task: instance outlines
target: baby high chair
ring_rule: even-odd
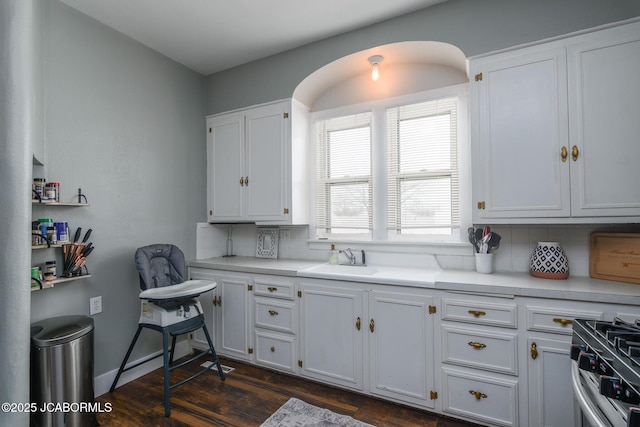
[[[164,365],[164,396],[165,416],[170,416],[170,390],[183,384],[205,373],[209,368],[205,368],[187,379],[171,385],[168,373],[208,354],[212,355],[222,381],[225,377],[206,325],[201,305],[196,297],[215,288],[217,283],[205,280],[193,280],[185,281],[185,261],[183,252],[172,244],[155,244],[136,249],[135,260],[140,278],[141,313],[137,330],[111,387],[110,392],[114,390],[122,373],[163,355]],[[143,328],[148,328],[163,333],[163,354],[149,357],[131,366],[125,367],[127,361]],[[177,336],[192,332],[202,328],[209,345],[208,349],[177,365],[172,366],[176,340]],[[171,349],[168,348],[168,336],[172,337]]]

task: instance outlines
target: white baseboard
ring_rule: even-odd
[[[123,373],[120,377],[117,387],[121,386],[163,366],[163,357],[158,357],[129,371]],[[97,397],[108,392],[117,374],[119,366],[117,368],[94,378],[94,396]],[[188,340],[177,341],[175,350],[174,359],[178,359],[185,356],[190,353],[190,348]],[[162,350],[158,351],[128,363],[127,366],[131,366],[147,358],[162,354]]]

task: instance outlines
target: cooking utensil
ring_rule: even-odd
[[[469,242],[473,245],[476,252],[478,252],[478,243],[476,237],[475,229],[473,227],[469,227],[468,230],[468,236]]]
[[[483,230],[482,228],[478,228],[477,230],[476,228],[475,234],[476,240],[478,243],[482,240],[483,236]]]
[[[483,230],[483,237],[484,237],[491,233],[491,230],[489,226],[485,226]]]
[[[489,240],[488,241],[489,250],[498,249],[500,244],[501,236],[494,232],[491,232],[489,236],[490,236]]]

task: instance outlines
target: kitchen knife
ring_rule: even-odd
[[[79,242],[78,241],[81,235],[82,229],[79,227],[78,227],[74,236],[73,243]]]
[[[90,236],[92,232],[92,229],[88,229],[82,241],[83,244],[86,243]]]

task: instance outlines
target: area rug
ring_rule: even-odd
[[[291,398],[264,422],[260,427],[375,427],[370,424],[364,423],[356,420],[349,416],[337,414],[329,410],[317,407],[295,398]]]

